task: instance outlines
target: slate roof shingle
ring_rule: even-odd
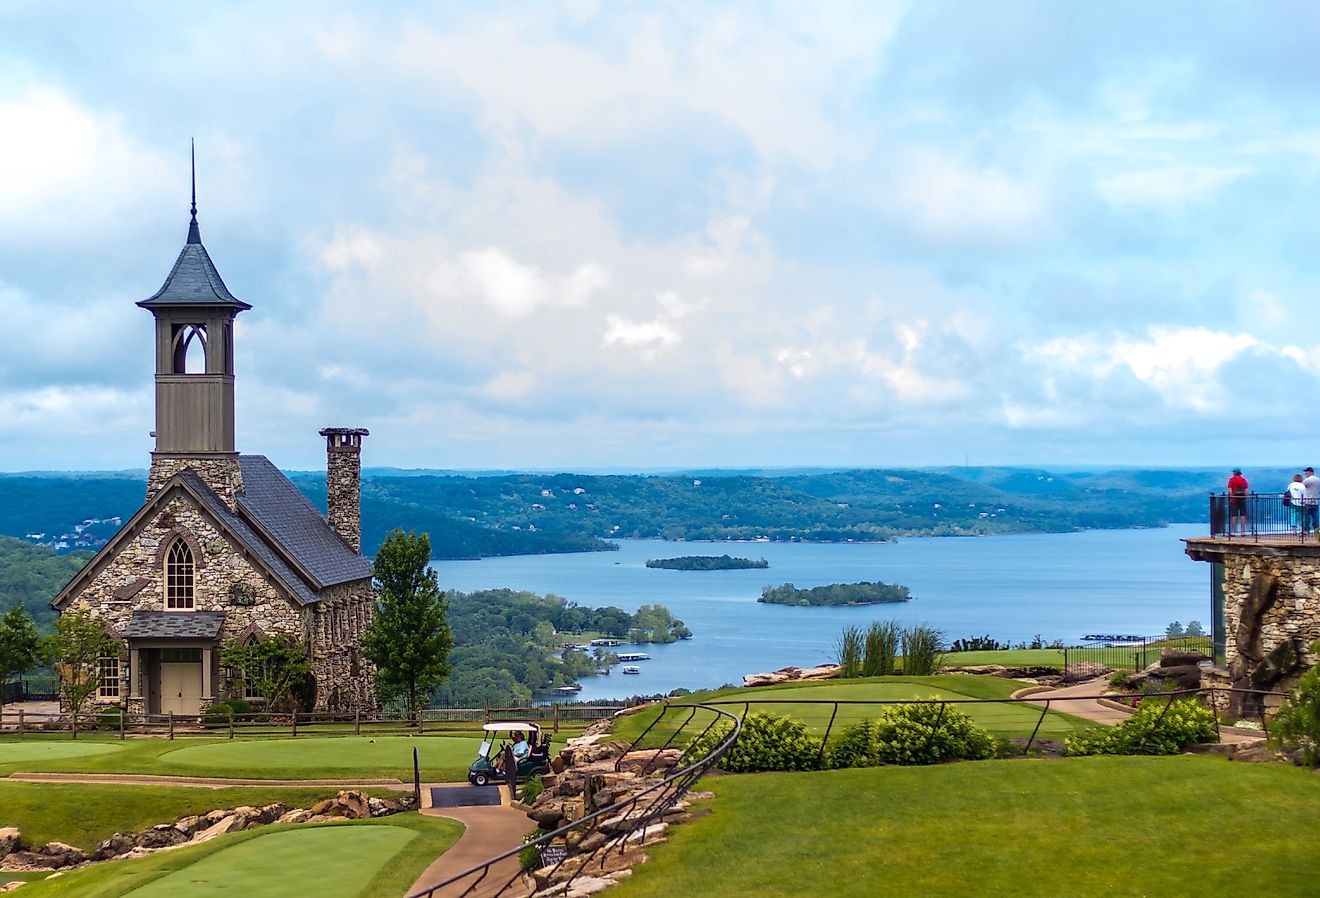
[[[138,640],[145,639],[218,639],[225,617],[225,612],[168,612],[134,611],[122,634],[125,638]]]
[[[184,470],[177,475],[180,479],[185,480],[206,505],[207,509],[237,535],[242,543],[266,565],[301,605],[319,602],[319,597],[315,589],[290,566],[276,549],[268,544],[241,516],[234,514],[205,484],[192,470]]]
[[[230,306],[240,310],[251,309],[250,305],[236,298],[229,291],[200,241],[194,243],[190,241],[182,249],[174,265],[161,288],[149,298],[135,303],[140,307],[150,309],[155,307],[182,304]]]
[[[240,467],[245,491],[238,498],[239,508],[280,544],[281,549],[313,577],[317,588],[369,578],[372,574],[371,563],[348,546],[331,527],[301,491],[272,463],[264,455],[240,455]]]

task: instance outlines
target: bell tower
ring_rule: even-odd
[[[136,305],[150,311],[155,319],[155,446],[148,483],[148,501],[173,476],[183,469],[191,469],[233,508],[242,486],[235,435],[233,323],[237,314],[252,307],[230,294],[201,241],[197,215],[194,161],[191,215],[186,242],[161,289]]]

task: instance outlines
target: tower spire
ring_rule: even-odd
[[[191,167],[191,184],[192,188],[191,199],[191,217],[187,240],[187,244],[201,244],[200,233],[197,220],[196,187],[195,141],[191,138],[190,143]]]

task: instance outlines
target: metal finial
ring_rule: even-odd
[[[191,215],[187,241],[188,244],[201,244],[200,235],[197,219],[196,192],[195,139],[190,139],[191,171],[192,196]]]

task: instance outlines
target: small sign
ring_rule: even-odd
[[[540,866],[543,867],[560,864],[568,858],[568,851],[567,846],[563,845],[550,844],[539,847]]]

